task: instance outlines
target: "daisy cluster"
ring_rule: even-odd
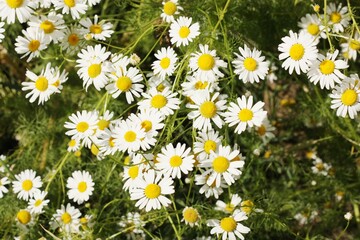
[[[355,118],[360,110],[360,102],[359,77],[357,73],[345,75],[343,71],[349,71],[349,61],[356,61],[358,52],[360,48],[359,30],[351,22],[352,13],[348,11],[348,7],[341,4],[330,3],[324,7],[324,13],[320,14],[318,5],[314,6],[315,14],[306,14],[297,25],[301,28],[298,32],[289,31],[289,35],[282,38],[282,43],[277,47],[280,52],[279,59],[283,61],[282,67],[291,74],[306,74],[309,81],[315,85],[320,85],[321,89],[331,90],[329,96],[331,99],[331,109],[336,109],[336,116]],[[319,51],[318,45],[328,42],[331,48],[326,52]],[[334,43],[335,37],[341,41]]]

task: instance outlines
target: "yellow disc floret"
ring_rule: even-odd
[[[327,75],[333,73],[335,69],[335,63],[331,60],[325,60],[320,63],[319,68],[321,73]]]
[[[243,63],[246,70],[251,71],[253,71],[257,69],[257,61],[253,58],[249,57],[245,59]]]
[[[50,21],[46,20],[44,21],[40,24],[40,28],[44,30],[43,31],[47,34],[51,34],[50,33],[54,32],[55,28],[54,24]]]
[[[174,2],[170,1],[169,1],[165,3],[164,6],[163,10],[165,14],[171,16],[176,12],[177,8],[176,4]]]
[[[151,106],[155,108],[159,109],[163,107],[167,104],[167,100],[163,95],[159,94],[154,96],[153,96],[151,100]]]
[[[42,76],[38,78],[35,82],[35,88],[40,91],[42,92],[47,90],[48,88],[48,81],[46,77]]]
[[[207,71],[212,69],[215,65],[215,60],[213,56],[209,54],[205,53],[206,54],[202,54],[198,59],[198,67],[202,70]]]
[[[253,112],[250,110],[245,108],[245,109],[240,110],[240,112],[238,114],[238,119],[243,122],[246,122],[252,120],[253,116]]]
[[[159,185],[155,184],[152,183],[152,184],[147,185],[147,186],[144,191],[146,197],[150,199],[153,199],[158,197],[161,193],[161,187]]]
[[[170,166],[173,167],[179,167],[182,163],[183,161],[181,157],[177,155],[173,156],[170,158]]]
[[[228,159],[222,156],[217,156],[213,161],[212,166],[215,172],[219,173],[223,173],[224,172],[229,168],[230,164],[230,163]]]
[[[292,59],[296,61],[301,60],[305,52],[305,48],[301,44],[297,43],[298,44],[293,44],[290,49],[289,54]]]
[[[200,108],[200,112],[203,117],[207,118],[211,118],[215,116],[217,109],[215,103],[214,103],[210,101],[205,101],[205,102],[201,104]]]
[[[125,92],[129,90],[132,86],[132,82],[130,78],[126,76],[122,76],[118,78],[116,82],[116,87],[120,90]]]
[[[29,211],[25,210],[20,210],[17,214],[17,219],[20,223],[25,225],[28,224],[31,220],[31,215]]]
[[[91,64],[88,69],[88,74],[90,78],[95,78],[99,75],[100,75],[102,69],[101,64]]]
[[[227,232],[233,232],[236,228],[237,224],[233,217],[227,217],[223,218],[220,222],[220,224],[221,228]]]
[[[358,95],[357,94],[355,90],[352,89],[348,89],[344,91],[341,96],[341,102],[346,106],[351,106],[357,102]]]

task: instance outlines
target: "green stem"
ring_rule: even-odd
[[[56,167],[55,173],[53,173],[48,181],[47,185],[45,189],[45,192],[48,192],[48,190],[50,186],[50,185],[54,179],[55,177],[62,168],[68,158],[68,157],[70,153],[71,152],[67,152],[65,156],[60,160],[58,167]]]
[[[169,213],[167,209],[165,208],[167,214],[167,218],[168,218],[171,225],[175,233],[177,239],[180,240],[181,240],[181,236],[178,231]]]

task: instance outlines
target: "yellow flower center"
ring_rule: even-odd
[[[173,156],[170,158],[170,166],[173,167],[179,167],[182,163],[183,162],[181,157],[177,155]]]
[[[351,40],[350,45],[349,45],[351,49],[356,50],[356,51],[360,50],[360,42],[356,40]]]
[[[76,3],[75,4],[75,0],[64,0],[65,5],[66,5],[70,8],[74,7]]]
[[[114,147],[115,145],[114,138],[110,137],[109,140],[109,145],[110,147]]]
[[[318,34],[320,30],[318,25],[316,24],[311,23],[311,25],[310,23],[307,27],[308,34],[309,33],[314,36]]]
[[[78,191],[82,193],[86,191],[87,189],[87,183],[83,181],[79,183],[78,186]]]
[[[303,46],[304,45],[302,45],[298,43],[296,44],[294,44],[291,46],[289,54],[292,59],[296,61],[301,60],[305,52],[305,50]]]
[[[36,40],[31,40],[28,45],[28,49],[32,52],[33,52],[37,51],[40,45],[40,41]]]
[[[206,71],[210,70],[214,67],[215,63],[215,60],[213,56],[209,54],[202,54],[198,59],[198,67],[202,70]]]
[[[203,117],[207,118],[211,118],[215,116],[217,109],[215,103],[214,103],[210,101],[205,101],[205,102],[201,104],[200,108],[200,112]]]
[[[77,131],[80,132],[84,132],[88,130],[89,126],[90,125],[86,122],[79,122],[76,127]]]
[[[342,93],[341,100],[343,104],[347,106],[351,106],[355,103],[356,103],[358,96],[355,90],[351,89],[348,89],[346,90]]]
[[[103,130],[109,126],[110,122],[104,119],[100,119],[102,120],[99,120],[97,124],[99,129],[102,130]]]
[[[257,63],[255,59],[250,57],[247,57],[244,61],[243,63],[246,70],[251,71],[253,71],[257,69]]]
[[[226,211],[230,213],[232,213],[235,207],[233,204],[229,203],[227,205],[226,203],[225,210]]]
[[[44,30],[43,31],[47,34],[52,33],[55,29],[55,27],[53,23],[47,20],[43,21],[40,25],[40,28]]]
[[[179,34],[180,38],[187,38],[190,33],[190,29],[188,27],[184,26],[182,26],[179,31]]]
[[[128,142],[134,142],[136,140],[136,136],[137,136],[135,132],[130,130],[131,131],[127,131],[124,136],[124,139]]]
[[[195,84],[195,89],[199,90],[200,89],[205,89],[207,87],[208,83],[207,81],[201,82],[203,81],[197,81]]]
[[[161,83],[156,87],[157,91],[161,92],[165,89],[165,85]]]
[[[116,82],[116,85],[119,90],[124,91],[124,92],[129,90],[131,88],[132,84],[132,82],[130,78],[126,76],[122,76],[118,78]]]
[[[145,196],[150,199],[153,199],[158,197],[161,193],[161,187],[159,185],[155,184],[152,183],[152,184],[147,185],[147,186],[144,191],[145,192]]]
[[[198,221],[199,217],[197,210],[193,208],[186,208],[188,209],[184,210],[183,215],[185,221],[190,223],[194,223]]]
[[[35,88],[40,91],[42,92],[47,90],[48,88],[48,81],[46,77],[41,76],[41,77],[38,78],[35,82]]]
[[[154,96],[153,96],[151,100],[151,106],[155,108],[158,108],[159,109],[163,107],[167,104],[167,100],[163,95],[159,94]]]
[[[124,159],[124,163],[125,165],[129,165],[130,164],[131,158],[130,156],[126,156]]]
[[[327,75],[333,73],[335,68],[335,63],[333,61],[329,60],[325,60],[320,63],[319,68],[321,73]]]
[[[246,200],[242,202],[241,203],[241,210],[247,214],[249,214],[252,210],[254,206],[254,203],[250,200]]]
[[[224,157],[220,156],[216,157],[213,161],[212,166],[214,170],[218,173],[222,173],[226,171],[229,167],[230,163],[228,159]]]
[[[70,223],[72,219],[70,214],[66,212],[62,214],[61,219],[64,224],[69,224]]]
[[[164,69],[167,69],[169,67],[170,63],[170,58],[166,57],[162,58],[160,62],[160,66]]]
[[[28,180],[24,180],[22,183],[22,188],[24,191],[28,191],[32,189],[33,187],[33,182],[31,180],[27,179]]]
[[[68,41],[69,45],[74,46],[76,46],[78,43],[80,39],[79,38],[77,34],[73,33],[68,36]]]
[[[152,122],[148,120],[146,120],[142,122],[141,125],[142,127],[145,131],[146,132],[150,131],[152,128]]]
[[[139,171],[139,167],[137,166],[133,166],[128,169],[128,173],[131,179],[135,179],[138,175]]]
[[[80,157],[81,156],[81,152],[82,151],[78,150],[74,152],[74,154],[76,157]]]
[[[82,217],[81,219],[80,217],[80,222],[82,225],[86,225],[88,223],[88,219],[86,217]]]
[[[208,154],[210,154],[211,149],[213,151],[217,150],[216,149],[216,145],[217,146],[215,141],[211,140],[207,140],[206,142],[205,140],[204,147],[204,151]]]
[[[101,64],[91,64],[88,69],[88,74],[90,78],[95,78],[99,75],[100,75],[102,68],[101,69]]]
[[[37,207],[41,205],[42,201],[43,200],[39,199],[35,201],[34,206]]]
[[[342,18],[340,13],[338,12],[333,12],[332,14],[331,12],[330,18],[331,22],[335,23],[335,24],[340,22]]]
[[[325,169],[325,168],[323,163],[318,163],[314,166],[320,171],[321,171]]]
[[[17,214],[17,218],[20,223],[25,225],[29,223],[31,220],[31,215],[29,211],[25,210],[20,210]]]
[[[98,34],[102,33],[103,30],[102,29],[101,25],[95,24],[94,24],[90,26],[90,32],[94,34]]]
[[[96,156],[99,154],[99,148],[94,144],[91,145],[91,149],[90,149],[92,154]]]
[[[165,3],[164,6],[163,10],[165,14],[170,16],[174,14],[176,12],[177,8],[176,4],[170,1],[169,1]]]
[[[23,2],[23,0],[6,0],[7,5],[11,8],[18,8],[22,6]]]
[[[236,229],[237,225],[237,224],[233,217],[227,217],[223,218],[220,222],[220,224],[221,228],[227,232],[232,232]]]
[[[252,120],[253,116],[253,112],[250,110],[245,108],[245,109],[240,110],[240,112],[238,114],[238,119],[243,122],[246,122]]]
[[[261,125],[257,130],[257,131],[260,136],[264,136],[266,132],[266,129],[264,125]]]
[[[60,84],[60,80],[59,79],[55,81],[52,85],[56,87],[58,87]]]

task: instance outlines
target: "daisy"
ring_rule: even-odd
[[[68,203],[66,207],[62,204],[60,209],[57,209],[55,214],[53,214],[51,225],[53,229],[56,229],[60,227],[61,229],[67,233],[75,233],[79,232],[80,221],[79,217],[80,218],[81,214],[79,210],[72,206]]]
[[[119,151],[126,152],[124,151],[133,152],[138,151],[141,147],[142,145],[142,141],[146,140],[145,137],[145,132],[142,128],[140,124],[137,124],[129,120],[122,120],[120,124],[115,128],[114,141],[116,147]]]
[[[9,24],[15,23],[15,17],[20,21],[18,22],[23,23],[27,21],[31,16],[31,15],[36,7],[36,3],[30,0],[0,0],[0,15],[2,20],[7,22]]]
[[[214,50],[209,50],[209,46],[200,44],[199,47],[200,48],[200,52],[192,53],[189,62],[189,66],[194,73],[196,78],[204,80],[215,81],[218,77],[222,77],[225,75],[219,71],[219,67],[223,67],[225,68],[227,67],[227,63],[222,60],[218,57],[216,55],[216,51]]]
[[[40,55],[40,51],[46,49],[48,44],[49,44],[49,39],[45,37],[44,33],[32,28],[28,28],[27,30],[22,30],[24,37],[22,36],[18,36],[15,41],[16,41],[15,46],[15,51],[19,54],[23,54],[22,58],[28,56],[27,62],[31,61],[33,57],[37,57]]]
[[[118,149],[115,145],[115,124],[111,124],[110,123],[109,128],[104,129],[99,136],[98,141],[98,146],[99,144],[101,154],[105,156],[115,154],[118,150]]]
[[[139,207],[139,209],[145,208],[145,211],[148,212],[153,209],[161,209],[163,205],[163,207],[167,207],[171,202],[168,198],[163,195],[173,194],[174,192],[173,180],[168,176],[164,176],[155,172],[155,171],[151,169],[143,175],[143,179],[140,179],[138,183],[137,188],[130,189],[130,196],[131,200],[138,200],[135,205],[135,207]]]
[[[55,77],[56,80],[55,83],[51,84],[53,85],[59,90],[55,92],[57,93],[61,93],[60,92],[63,88],[63,83],[65,83],[68,79],[68,72],[64,69],[62,72],[59,67],[55,66],[57,67],[53,68],[50,69]]]
[[[218,82],[213,82],[206,80],[202,80],[198,79],[193,76],[189,75],[190,76],[186,76],[186,82],[181,83],[182,90],[182,94],[187,97],[192,98],[192,96],[196,96],[199,93],[205,91],[212,93],[215,91],[219,91]]]
[[[0,44],[5,37],[3,34],[5,31],[4,27],[5,23],[4,22],[0,22]]]
[[[193,147],[194,155],[195,153],[197,159],[201,162],[207,159],[210,155],[211,151],[217,152],[222,140],[222,136],[219,136],[219,133],[213,130],[209,130],[209,131],[202,130],[201,132],[198,132],[198,137],[197,135],[196,140],[194,143]]]
[[[112,94],[113,98],[117,98],[121,93],[125,93],[126,99],[128,104],[131,104],[135,100],[134,96],[138,98],[143,91],[144,85],[141,83],[143,79],[142,75],[138,69],[133,67],[127,69],[125,68],[117,69],[115,73],[109,76],[114,80],[106,86],[106,90],[111,94]]]
[[[72,18],[74,19],[78,19],[80,18],[80,14],[85,14],[86,10],[88,9],[88,5],[83,1],[85,0],[52,0],[53,4],[56,10],[62,9],[62,14],[68,14],[70,13]]]
[[[156,75],[153,74],[153,72],[149,72],[146,76],[148,79],[148,84],[149,88],[155,88],[160,92],[162,92],[166,87],[168,88],[172,88],[172,83],[169,82],[168,79],[161,79],[160,76]]]
[[[306,73],[311,65],[311,61],[316,59],[318,51],[316,47],[316,43],[310,35],[303,32],[298,33],[300,34],[295,33],[290,30],[289,34],[290,36],[283,37],[282,40],[283,42],[278,46],[278,50],[282,53],[278,56],[280,60],[286,60],[282,63],[282,67],[286,70],[288,70],[291,75],[295,69],[296,74],[300,75],[301,71],[302,72]]]
[[[186,144],[177,143],[175,148],[171,142],[169,144],[162,148],[160,153],[157,156],[157,161],[156,166],[163,174],[171,176],[172,178],[176,178],[181,179],[181,173],[187,174],[192,171],[195,160],[194,161],[194,156],[190,154],[191,148],[186,148]]]
[[[191,42],[201,33],[199,31],[200,27],[198,22],[192,24],[192,18],[181,16],[176,20],[171,23],[169,33],[171,43],[177,47],[181,46],[181,45],[185,46],[189,45],[190,41]]]
[[[87,92],[87,89],[92,83],[98,91],[102,88],[108,83],[108,79],[107,74],[111,72],[110,64],[107,60],[111,53],[110,52],[106,52],[106,48],[101,46],[102,45],[98,44],[94,46],[96,47],[87,46],[87,50],[83,49],[78,55],[79,59],[76,60],[78,68],[80,68],[77,73],[83,81],[83,85]]]
[[[314,40],[319,38],[317,37],[321,36],[322,38],[326,38],[326,33],[325,28],[321,23],[321,19],[315,14],[306,14],[305,16],[301,18],[300,22],[298,22],[298,26],[301,28],[300,32],[303,32],[308,34],[312,36]]]
[[[64,127],[68,129],[69,129],[65,134],[69,136],[77,141],[82,140],[82,141],[86,147],[90,148],[90,147],[92,143],[91,137],[92,137],[97,127],[98,117],[96,112],[83,110],[82,112],[78,111],[69,116],[70,122],[65,122]]]
[[[127,214],[122,216],[121,220],[118,224],[124,231],[126,228],[127,238],[130,239],[145,239],[145,234],[144,230],[143,230],[146,223],[143,219],[142,221],[142,215],[141,215],[137,212],[128,212]]]
[[[6,177],[4,177],[0,179],[0,199],[3,198],[5,192],[6,194],[8,191],[8,189],[4,186],[10,183],[9,179]]]
[[[354,119],[357,115],[358,111],[360,111],[360,85],[359,78],[357,74],[349,76],[351,78],[346,77],[343,82],[335,87],[330,95],[332,99],[331,104],[331,109],[337,109],[336,114],[337,116],[346,117],[348,114],[351,119]]]
[[[248,215],[254,210],[258,212],[262,210],[258,209],[254,209],[254,203],[250,200],[246,200],[242,201],[240,205],[241,207],[241,211],[245,212]]]
[[[132,114],[128,117],[134,122],[138,121],[139,123],[146,133],[146,136],[149,138],[154,137],[158,135],[158,131],[163,129],[164,125],[163,120],[164,122],[164,118],[163,115],[159,112],[155,110],[151,109],[143,109],[137,114]]]
[[[84,202],[88,201],[90,196],[91,196],[94,189],[94,183],[90,174],[86,171],[75,171],[71,174],[73,175],[67,179],[67,183],[66,187],[69,189],[67,193],[68,197],[78,204],[82,204]]]
[[[84,39],[80,29],[77,25],[70,25],[72,26],[66,28],[64,31],[64,37],[62,41],[60,43],[61,48],[70,54],[74,54],[76,53],[83,47],[84,43]]]
[[[38,97],[38,104],[44,104],[44,102],[48,101],[52,93],[59,92],[59,91],[55,85],[54,85],[57,80],[57,76],[52,73],[50,63],[45,67],[47,68],[43,69],[39,75],[37,75],[29,70],[26,71],[26,76],[32,81],[26,82],[22,82],[22,91],[26,91],[31,90],[30,92],[26,94],[25,98],[30,98],[29,100],[32,104]]]
[[[48,204],[50,200],[46,199],[45,198],[47,194],[48,193],[44,191],[40,191],[36,193],[35,193],[33,197],[33,198],[30,199],[28,205],[29,212],[35,214],[39,214],[43,213],[43,208],[48,205]]]
[[[313,160],[313,166],[311,168],[313,173],[316,174],[326,176],[328,176],[329,171],[332,167],[331,164],[326,163],[321,160],[323,159],[317,158]]]
[[[243,235],[249,232],[250,232],[250,228],[247,227],[240,223],[240,222],[248,219],[248,218],[245,213],[239,210],[236,210],[231,216],[223,218],[220,221],[216,219],[212,219],[207,221],[207,225],[213,227],[210,232],[210,234],[216,234],[217,236],[222,235],[222,240],[230,239],[231,240],[235,240],[236,238],[240,238],[241,240],[245,239]]]
[[[193,127],[200,130],[209,130],[213,128],[211,122],[214,122],[217,127],[221,129],[224,122],[221,118],[226,107],[227,100],[226,102],[227,95],[220,95],[218,91],[211,96],[210,97],[210,93],[206,91],[203,91],[191,97],[191,100],[195,103],[185,105],[192,110],[188,115],[188,119],[193,119]]]
[[[233,213],[236,207],[239,206],[242,200],[242,198],[237,194],[233,194],[229,203],[226,203],[220,200],[217,200],[215,209],[218,210],[222,211],[229,214]]]
[[[33,197],[35,193],[41,191],[38,189],[42,186],[42,182],[40,176],[36,176],[36,172],[30,169],[27,169],[16,175],[15,176],[16,180],[12,182],[13,186],[13,193],[17,193],[17,197],[26,201],[28,201],[28,199]]]
[[[136,188],[139,180],[140,178],[141,180],[144,172],[143,160],[143,156],[140,154],[135,154],[131,157],[131,161],[128,166],[124,166],[124,171],[123,180],[124,184],[122,189],[127,190],[130,188]]]
[[[329,53],[325,56],[321,54],[318,54],[317,59],[313,61],[309,71],[307,74],[309,78],[310,82],[315,84],[320,83],[321,90],[322,88],[330,89],[334,88],[335,83],[341,83],[341,79],[345,79],[345,75],[338,70],[348,68],[347,63],[343,60],[336,60],[339,52],[337,49],[334,53]]]
[[[102,132],[106,130],[105,129],[109,128],[110,124],[115,122],[111,120],[113,118],[114,114],[115,113],[108,110],[106,110],[103,114],[98,117],[97,128],[96,132],[97,134]]]
[[[244,165],[244,161],[242,159],[238,160],[237,159],[240,153],[239,150],[231,150],[230,146],[225,146],[219,145],[219,151],[215,153],[215,152],[211,151],[209,159],[206,160],[199,164],[199,168],[204,168],[208,169],[202,174],[206,176],[210,174],[206,182],[209,186],[215,183],[216,187],[220,187],[222,181],[222,177],[229,186],[235,182],[234,176],[238,176],[242,173],[240,169],[242,169]]]
[[[239,79],[245,83],[250,82],[250,83],[259,82],[260,80],[264,80],[265,77],[268,72],[269,68],[269,64],[265,61],[265,57],[261,56],[261,52],[255,48],[253,50],[249,49],[245,43],[243,48],[239,47],[240,55],[236,53],[237,58],[232,62],[235,68],[234,73],[239,75]]]
[[[154,61],[151,66],[152,66],[153,71],[154,75],[156,75],[160,76],[160,79],[164,80],[167,76],[171,76],[174,72],[176,68],[176,64],[177,60],[178,60],[177,55],[174,50],[170,47],[165,48],[163,47],[155,53],[155,57],[159,60]]]
[[[129,61],[130,59],[130,64],[134,66],[138,65],[140,63],[141,59],[136,53],[134,53],[130,56]]]
[[[225,118],[225,122],[229,124],[230,127],[236,125],[235,133],[241,134],[248,127],[261,126],[263,120],[266,116],[267,112],[263,110],[264,102],[260,101],[253,105],[253,96],[249,96],[248,100],[244,94],[241,98],[237,97],[237,104],[233,102],[230,102],[230,106],[228,107],[228,111],[224,114]]]
[[[160,15],[165,22],[173,22],[175,18],[174,19],[174,15],[175,15],[179,14],[179,10],[183,10],[184,9],[180,6],[178,6],[178,0],[170,0],[162,2],[163,6],[163,11]]]
[[[156,89],[154,87],[149,89],[147,93],[143,93],[144,100],[138,102],[139,108],[140,110],[149,109],[153,109],[159,111],[163,116],[167,116],[175,113],[173,111],[179,109],[180,100],[177,97],[176,99],[177,93],[173,93],[169,88],[165,87],[161,92]]]
[[[84,35],[89,34],[91,35],[91,37],[97,40],[106,40],[106,38],[110,38],[111,36],[114,32],[115,31],[111,30],[113,26],[111,23],[107,23],[104,21],[98,21],[99,19],[98,15],[94,15],[94,22],[92,22],[90,18],[82,19],[80,21],[80,25],[82,25],[84,29],[82,29],[82,31]]]
[[[192,227],[196,225],[199,225],[199,222],[201,218],[200,215],[196,209],[192,207],[187,207],[187,206],[183,209],[182,214],[183,217],[181,221],[185,221],[185,224],[190,225],[188,226]]]
[[[130,59],[129,57],[122,54],[112,54],[111,57],[112,68],[116,71],[120,71],[121,72],[125,70],[123,69],[127,69],[127,68],[130,63]]]
[[[215,183],[215,181],[213,184],[209,185],[207,183],[208,177],[209,179],[210,174],[202,174],[205,173],[201,170],[200,169],[201,174],[196,174],[195,177],[195,184],[197,185],[201,185],[201,187],[199,191],[200,194],[205,194],[205,197],[208,198],[212,196],[213,196],[217,199],[219,198],[219,194],[220,196],[223,192],[223,188],[229,187],[225,184],[226,183],[221,182],[220,187],[217,187]]]
[[[344,32],[344,28],[345,28],[349,25],[350,17],[348,13],[348,9],[345,5],[343,8],[341,2],[337,7],[335,3],[330,3],[327,7],[327,8],[326,12],[330,19],[329,20],[329,24],[332,25],[332,30],[335,34],[336,33]]]
[[[67,147],[68,145],[67,151],[70,152],[75,152],[79,150],[80,148],[80,140],[72,139],[69,141]]]
[[[275,137],[273,131],[275,131],[275,127],[271,124],[267,117],[266,116],[263,120],[261,125],[260,126],[256,126],[256,131],[258,134],[262,139],[264,143],[266,143],[271,139]]]
[[[340,44],[340,45],[342,49],[343,56],[347,59],[350,59],[354,61],[356,60],[358,51],[360,50],[360,36],[358,32],[357,31],[354,35],[354,37],[349,37],[347,41],[343,43]]]

